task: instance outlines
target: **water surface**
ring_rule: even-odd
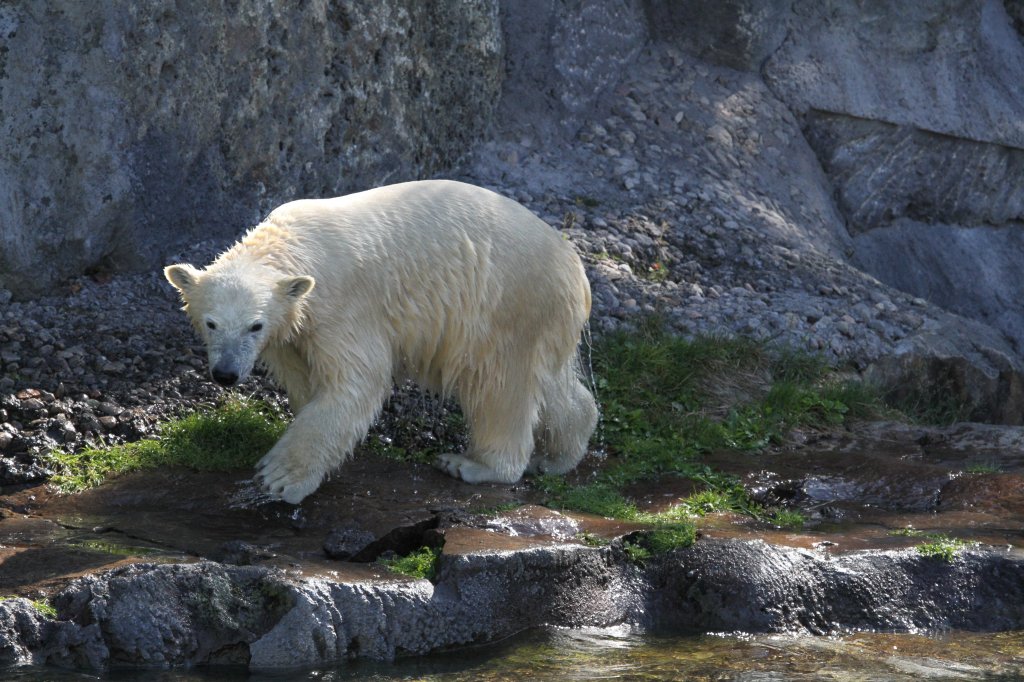
[[[891,634],[866,633],[834,638],[784,635],[707,635],[687,637],[643,634],[624,628],[602,629],[544,629],[532,631],[496,645],[385,664],[357,661],[332,668],[253,673],[229,668],[182,671],[117,671],[105,675],[34,669],[0,671],[3,679],[18,682],[40,682],[44,680],[115,680],[121,682],[207,682],[211,680],[269,682],[297,680],[331,682],[385,682],[398,681],[455,682],[627,680],[654,682],[684,680],[828,680],[851,681],[874,680],[1015,680],[1024,678],[1024,632],[995,633]]]

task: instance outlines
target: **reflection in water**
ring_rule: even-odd
[[[866,633],[838,638],[778,635],[710,635],[689,637],[644,635],[624,628],[572,630],[554,629],[533,631],[497,645],[431,657],[401,660],[393,664],[378,664],[361,661],[330,669],[251,674],[237,669],[201,670],[184,672],[154,671],[122,671],[101,677],[48,670],[1,671],[3,679],[24,682],[47,680],[98,680],[173,682],[207,682],[214,680],[260,682],[281,682],[299,680],[330,682],[389,682],[393,681],[452,682],[631,680],[654,682],[684,680],[936,680],[1015,680],[1024,678],[1024,633],[947,633],[940,635],[884,634]]]
[[[475,652],[472,658],[458,656],[459,664],[443,669],[431,661],[401,663],[390,668],[359,666],[344,672],[336,671],[325,675],[330,680],[443,680],[447,682],[478,680],[640,680],[652,681],[697,680],[969,680],[1020,679],[1024,674],[1024,632],[991,634],[953,633],[937,636],[898,634],[861,634],[838,638],[778,635],[665,637],[638,634],[622,628],[533,631],[499,647]]]

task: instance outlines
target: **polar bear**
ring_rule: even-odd
[[[578,344],[591,307],[590,287],[579,257],[569,243],[526,208],[489,190],[453,181],[431,180],[396,184],[333,199],[301,200],[282,205],[204,270],[181,264],[165,267],[166,278],[179,291],[187,314],[207,345],[211,378],[226,387],[245,381],[258,359],[286,391],[295,417],[285,434],[257,465],[257,479],[268,493],[295,505],[318,488],[325,476],[347,460],[378,414],[395,381],[411,378],[426,389],[458,400],[468,421],[471,442],[466,453],[441,455],[437,467],[466,482],[514,483],[526,472],[564,473],[575,467],[585,454],[598,414],[594,398],[579,376]]]

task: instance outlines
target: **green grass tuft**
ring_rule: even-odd
[[[806,520],[805,516],[800,512],[791,510],[777,509],[767,520],[772,524],[778,527],[789,530],[798,530],[802,529]]]
[[[32,600],[33,607],[43,616],[51,619],[55,619],[59,616],[56,608],[44,600]]]
[[[389,559],[378,560],[379,564],[393,572],[419,579],[433,580],[436,576],[441,549],[424,546],[408,555]]]
[[[968,465],[965,469],[965,473],[978,474],[988,474],[1001,473],[1002,469],[998,463],[994,461],[989,461],[987,462],[979,462]]]
[[[954,560],[957,553],[968,545],[964,541],[939,534],[928,535],[930,542],[921,544],[916,547],[917,552],[923,557],[937,559],[950,563]]]
[[[52,619],[56,619],[58,615],[56,608],[46,601],[42,599],[29,601],[35,610],[45,617]],[[20,598],[13,596],[0,596],[0,602]]]
[[[89,447],[78,452],[54,451],[49,454],[48,463],[58,472],[51,480],[63,492],[76,492],[99,485],[109,477],[143,468],[163,466],[182,466],[204,471],[227,470],[252,466],[272,447],[285,431],[287,425],[282,415],[266,403],[233,397],[215,407],[208,407],[162,424],[158,438],[105,447]]]
[[[623,549],[628,559],[633,563],[641,564],[653,556],[652,552],[641,544],[627,541],[623,543]]]
[[[583,530],[577,537],[578,540],[584,544],[591,547],[601,547],[609,545],[611,541]]]
[[[668,553],[675,550],[691,546],[696,538],[696,530],[691,522],[661,522],[658,526],[648,531],[643,531],[632,534],[629,539],[623,542],[623,549],[631,563],[642,563],[654,557]]]

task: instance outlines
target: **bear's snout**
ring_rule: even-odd
[[[219,384],[226,387],[231,386],[237,383],[239,376],[238,372],[233,369],[226,369],[216,365],[211,371],[212,378]]]

